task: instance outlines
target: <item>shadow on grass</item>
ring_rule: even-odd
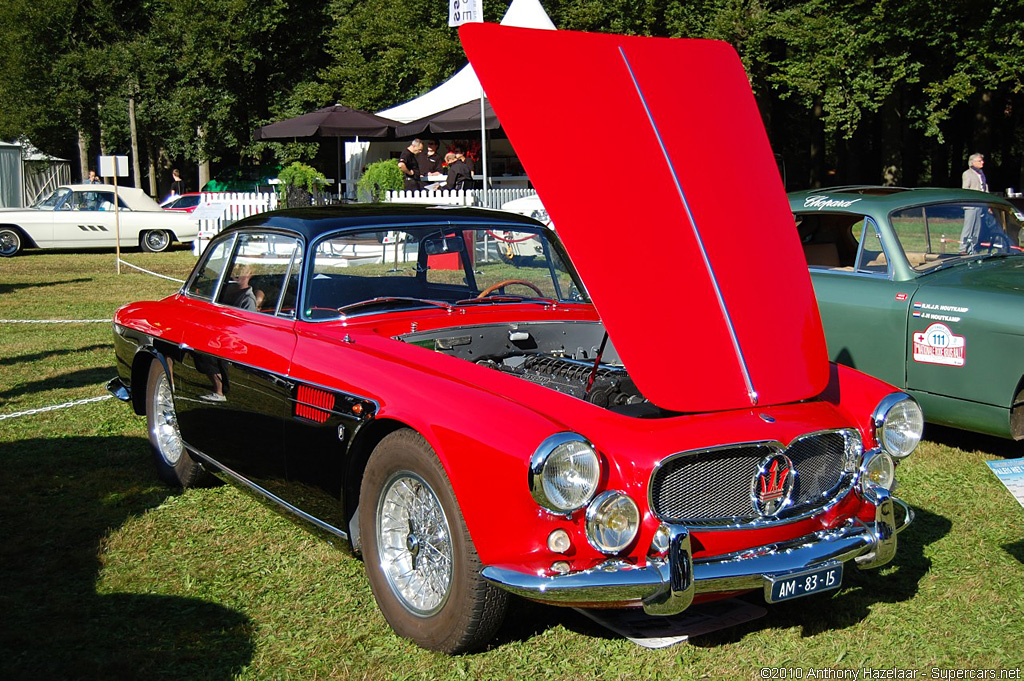
[[[787,629],[801,626],[803,636],[812,636],[828,631],[845,629],[858,624],[867,618],[873,605],[879,603],[897,603],[911,600],[918,592],[920,582],[930,569],[931,561],[925,554],[925,547],[936,542],[947,535],[952,527],[951,520],[921,508],[915,508],[916,519],[898,538],[897,554],[891,563],[883,567],[869,570],[859,570],[852,561],[845,564],[843,587],[833,595],[811,596],[768,606],[768,614],[764,618],[729,629],[695,638],[691,643],[701,647],[715,647],[740,640],[748,633],[768,629]],[[757,593],[745,597],[758,604],[763,602]]]
[[[189,598],[139,594],[97,594],[95,589],[105,537],[128,519],[158,505],[169,495],[168,491],[148,484],[152,479],[145,439],[118,437],[72,437],[0,443],[0,613],[0,679],[77,678],[181,678],[230,679],[250,662],[253,650],[251,621],[242,613],[214,604]]]
[[[0,283],[0,294],[10,293],[17,290],[24,289],[48,287],[79,283],[90,282],[93,280],[89,278],[79,278],[70,280],[56,281],[30,282],[22,283]]]
[[[5,357],[0,357],[0,366],[10,366],[44,360],[53,357],[66,355],[74,353],[86,353],[101,349],[105,350],[109,350],[113,347],[111,343],[105,343],[103,344],[95,344],[78,348],[50,350],[17,356]]]
[[[839,630],[857,625],[867,618],[873,604],[909,601],[917,594],[919,582],[930,570],[931,560],[925,556],[925,547],[937,541],[949,533],[952,523],[946,518],[924,509],[915,508],[916,518],[913,524],[899,535],[897,555],[890,564],[880,569],[859,571],[852,562],[845,565],[843,588],[833,595],[812,596],[774,605],[767,605],[768,613],[763,618],[692,638],[689,643],[698,647],[713,648],[739,641],[752,632],[774,629],[783,630],[801,626],[804,637],[832,630]],[[617,639],[622,637],[574,610],[513,599],[508,618],[493,642],[494,646],[527,640],[559,625],[584,636],[606,639]],[[1024,558],[1024,542],[1005,547],[1007,551],[1019,559]],[[757,605],[766,605],[760,591],[741,597]]]
[[[1024,540],[1016,542],[1003,545],[1003,549],[1011,556],[1024,565]]]
[[[98,367],[78,370],[37,381],[33,381],[17,385],[10,390],[0,392],[0,399],[6,400],[15,397],[54,390],[95,386],[102,390],[108,381],[115,375],[116,371],[113,367]]]
[[[970,452],[977,451],[1005,458],[1016,458],[1024,456],[1024,444],[1016,441],[932,424],[926,424],[924,439],[940,444]]]

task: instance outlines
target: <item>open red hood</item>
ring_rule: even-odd
[[[488,24],[466,24],[459,30],[464,47],[491,103],[583,279],[628,371],[647,398],[665,409],[692,412],[791,402],[820,394],[829,379],[827,351],[811,283],[785,193],[744,69],[735,51],[725,42],[651,38],[526,29]]]

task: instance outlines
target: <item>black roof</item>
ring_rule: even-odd
[[[225,229],[222,233],[259,226],[295,232],[310,241],[327,232],[348,228],[362,228],[372,232],[382,228],[461,224],[472,226],[483,224],[499,226],[511,230],[533,231],[545,225],[529,217],[505,211],[459,206],[439,206],[415,204],[384,203],[380,204],[342,204],[333,206],[292,208],[266,212],[240,220]]]

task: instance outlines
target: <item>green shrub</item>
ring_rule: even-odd
[[[396,159],[389,159],[369,164],[358,183],[358,192],[360,200],[376,202],[381,201],[388,190],[400,190],[403,186],[403,176]]]
[[[299,205],[309,205],[311,196],[320,193],[327,183],[324,175],[313,167],[297,161],[282,169],[278,177],[279,183],[278,187],[280,202],[286,207],[295,207]]]

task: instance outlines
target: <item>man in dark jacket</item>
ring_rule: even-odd
[[[420,170],[416,155],[420,153],[423,149],[423,144],[419,138],[413,140],[407,148],[400,154],[398,165],[404,176],[403,181],[403,189],[408,190],[418,190],[422,188],[422,184],[420,180]]]

